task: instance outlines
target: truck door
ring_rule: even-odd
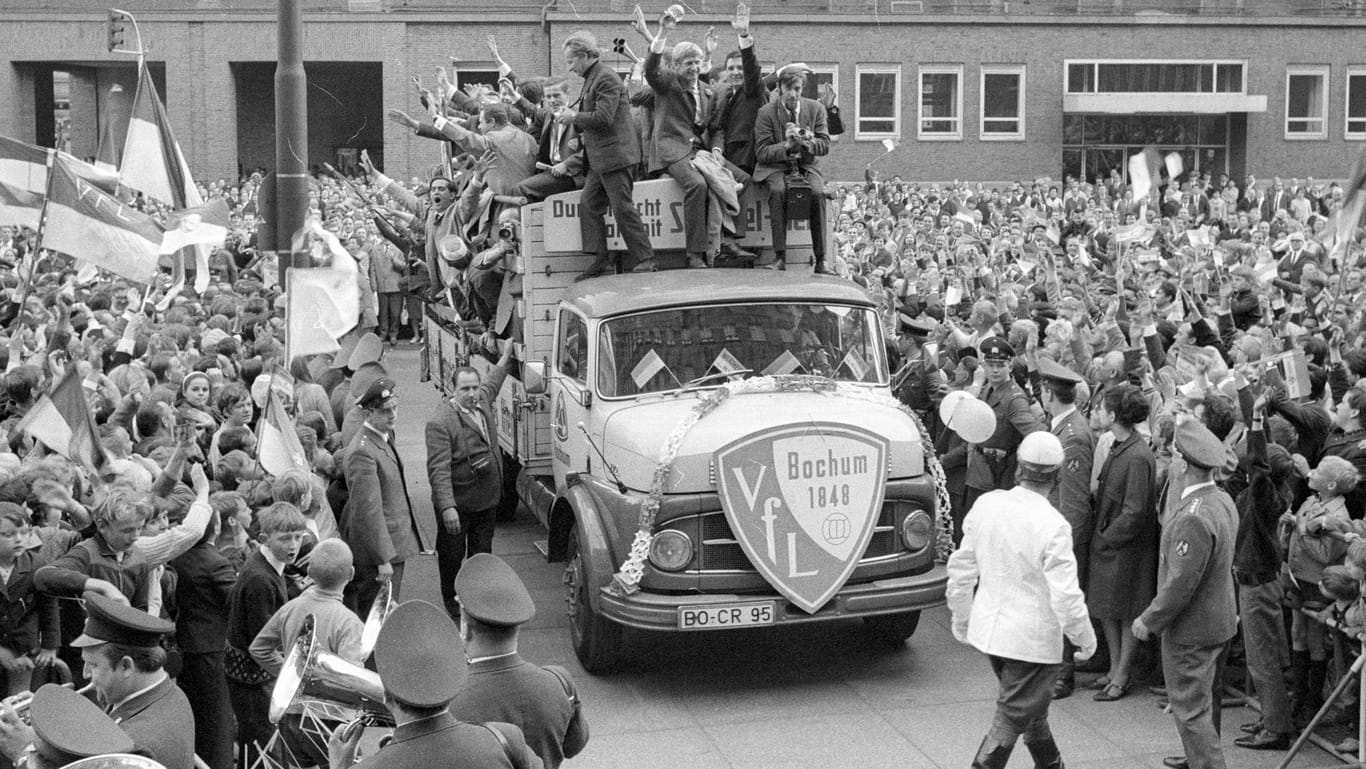
[[[554,475],[557,489],[564,489],[566,473],[579,473],[587,471],[588,448],[583,434],[578,426],[580,422],[587,423],[587,411],[591,401],[591,387],[589,377],[589,346],[588,325],[585,319],[571,311],[562,309],[557,322],[554,368],[549,387]]]

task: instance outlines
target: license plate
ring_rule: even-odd
[[[700,630],[746,626],[770,625],[774,623],[774,602],[762,602],[740,603],[707,606],[686,606],[678,608],[678,626],[680,630]]]

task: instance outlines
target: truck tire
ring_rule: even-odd
[[[622,644],[622,627],[600,616],[592,607],[589,592],[594,584],[589,575],[587,562],[581,551],[577,526],[573,526],[568,535],[568,559],[564,580],[566,587],[571,639],[575,654],[587,672],[595,674],[611,672]]]
[[[875,642],[885,647],[893,649],[901,647],[916,631],[920,618],[920,611],[870,616],[864,618],[865,628]]]

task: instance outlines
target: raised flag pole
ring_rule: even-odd
[[[290,266],[307,267],[308,253],[294,250],[291,237],[303,228],[308,215],[308,163],[306,94],[307,80],[302,57],[303,22],[301,0],[279,0],[277,23],[277,67],[275,75],[276,140],[276,193],[274,219],[280,285],[287,288],[286,271]]]
[[[46,163],[47,175],[43,206],[33,242],[28,255],[28,269],[23,282],[17,303],[18,307],[12,328],[17,330],[22,321],[24,308],[28,297],[31,292],[33,283],[33,277],[36,270],[38,255],[41,249],[47,222],[47,207],[51,197],[52,183],[56,153],[55,148],[46,152]]]

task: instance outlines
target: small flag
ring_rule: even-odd
[[[1204,249],[1209,247],[1211,243],[1208,227],[1201,227],[1193,229],[1187,230],[1187,236],[1189,244],[1193,247],[1199,249]]]
[[[1147,241],[1153,233],[1153,229],[1143,222],[1136,222],[1131,224],[1118,227],[1114,230],[1114,239],[1117,244],[1123,244]]]
[[[962,301],[963,295],[962,288],[955,282],[948,287],[946,292],[945,305],[949,307],[957,305]]]
[[[230,214],[226,202],[220,198],[215,198],[202,205],[173,212],[167,218],[165,224],[166,230],[160,250],[161,254],[172,254],[187,246],[202,245],[220,248],[225,242],[230,221]]]
[[[653,348],[632,368],[631,376],[638,389],[643,390],[648,382],[668,367]]]
[[[153,219],[77,176],[60,157],[53,165],[50,189],[45,209],[47,220],[42,246],[77,258],[139,283],[149,283],[158,270],[158,253],[164,232]]]
[[[781,355],[774,359],[762,372],[763,375],[770,376],[779,376],[789,374],[802,367],[800,362],[791,351],[785,350]]]
[[[59,454],[79,463],[91,471],[98,471],[107,460],[99,442],[80,374],[74,365],[67,372],[51,395],[43,395],[18,424],[18,429],[31,436]]]
[[[847,368],[851,373],[855,381],[863,381],[868,373],[868,366],[866,362],[857,351],[851,349],[843,359],[841,365]]]
[[[299,440],[294,423],[282,406],[273,388],[267,388],[268,403],[258,426],[258,458],[263,469],[272,475],[278,476],[295,469],[307,471],[309,466],[305,452]]]
[[[747,369],[728,349],[723,348],[712,363],[711,368],[726,374],[743,371]]]
[[[1155,147],[1146,145],[1140,153],[1134,155],[1129,158],[1129,171],[1135,202],[1146,199],[1158,180],[1162,162],[1159,154]]]
[[[1026,276],[1030,274],[1035,268],[1037,266],[1035,262],[1022,259],[1017,261],[1017,265],[1021,271],[1022,274]]]
[[[1168,175],[1172,179],[1177,181],[1184,171],[1184,165],[1183,160],[1180,154],[1175,152],[1170,152],[1164,158],[1164,162]]]
[[[887,138],[881,140],[881,144],[885,149],[888,154],[894,151],[896,147],[894,140]]]

